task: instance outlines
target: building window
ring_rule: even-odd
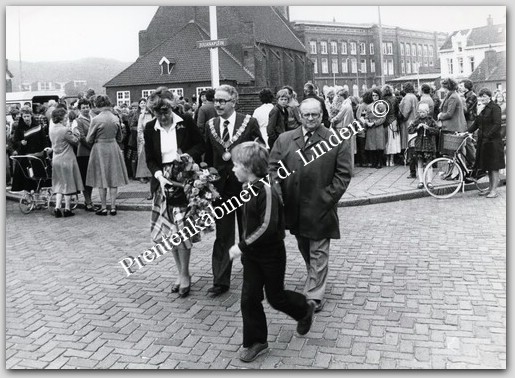
[[[321,54],[325,54],[329,53],[327,51],[327,42],[321,42]]]
[[[310,50],[311,54],[317,54],[317,45],[316,41],[310,41]]]
[[[196,95],[198,100],[200,100],[200,93],[203,91],[207,91],[207,90],[212,88],[210,87],[196,87]]]
[[[419,44],[417,47],[418,55],[420,57],[422,57],[422,45]]]
[[[415,58],[416,54],[416,46],[414,43],[412,46],[411,52],[412,50],[412,56],[414,56]]]
[[[180,97],[184,96],[183,88],[169,88],[170,91],[175,94],[179,96]]]
[[[393,55],[393,46],[392,42],[383,42],[383,54],[386,55]]]
[[[314,61],[313,59],[314,67],[314,73],[317,74],[318,74],[318,62],[316,58]]]
[[[342,42],[341,47],[341,54],[348,54],[347,49],[347,42]]]
[[[428,47],[429,46],[425,45],[423,47],[423,55],[424,57],[428,57]]]
[[[337,42],[330,42],[331,46],[331,54],[337,54]]]
[[[175,63],[174,61],[170,62],[167,58],[163,56],[159,63],[161,70],[161,75],[167,75],[171,73]]]
[[[470,73],[474,72],[475,68],[475,64],[474,57],[469,57]]]
[[[458,52],[462,52],[463,50],[462,44],[463,43],[459,42],[457,44],[457,50]]]
[[[323,74],[327,74],[329,72],[328,67],[328,59],[326,58],[322,58],[321,60],[321,64],[322,72]]]
[[[344,59],[343,61],[342,59],[342,73],[348,73],[348,59]]]
[[[456,58],[458,59],[458,71],[460,74],[464,73],[464,65],[463,58],[461,57]]]
[[[404,56],[404,43],[400,43],[400,55],[403,56]]]
[[[376,61],[372,59],[370,62],[370,71],[371,73],[375,73],[376,71],[375,62]]]
[[[155,89],[151,89],[147,90],[142,90],[142,94],[141,97],[147,99],[148,99],[148,98],[151,94],[155,92]]]
[[[394,71],[394,67],[393,60],[388,60],[388,74],[392,76],[394,76],[395,75]]]
[[[355,55],[357,54],[357,49],[356,51],[357,47],[356,42],[350,42],[350,54]]]
[[[362,59],[360,63],[360,69],[362,73],[366,73],[367,71],[366,60]]]
[[[418,73],[418,69],[419,63],[417,61],[413,61],[412,64],[412,72],[414,73]]]
[[[357,73],[357,59],[353,58],[351,60],[351,72],[353,73]]]
[[[401,59],[401,73],[404,74],[405,74],[405,64],[404,59]]]
[[[411,51],[410,48],[410,44],[406,44],[406,56],[410,56]]]
[[[374,55],[375,54],[374,49],[374,44],[372,43],[370,43],[369,46],[370,55]]]
[[[338,60],[337,58],[333,58],[332,61],[332,73],[338,73]]]
[[[120,106],[123,104],[131,105],[130,104],[130,91],[117,91],[116,93],[117,101],[117,105]]]
[[[449,74],[453,74],[453,59],[451,58],[447,58],[447,64],[448,72]]]
[[[434,54],[433,50],[433,46],[429,46],[428,49],[429,50],[428,53],[429,57],[433,57],[434,55],[432,54]]]
[[[366,55],[366,44],[364,42],[360,42],[359,45],[359,54],[362,55]]]
[[[407,60],[406,63],[406,72],[407,74],[411,74],[411,65],[410,61]],[[408,44],[407,46],[409,46]]]

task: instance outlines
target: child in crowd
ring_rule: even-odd
[[[267,179],[268,165],[268,153],[265,147],[255,142],[245,142],[236,146],[231,152],[234,165],[233,170],[238,180],[244,184],[241,194],[243,205],[243,236],[241,241],[230,248],[229,253],[232,260],[241,255],[243,267],[243,283],[241,297],[241,308],[243,320],[243,347],[239,359],[249,363],[268,350],[266,318],[262,304],[264,287],[268,301],[273,308],[290,316],[297,321],[297,332],[301,335],[307,334],[311,326],[315,307],[315,303],[302,294],[284,289],[284,282],[286,262],[286,252],[284,242],[285,230],[282,199]]]
[[[436,155],[436,136],[439,131],[435,121],[429,114],[429,105],[426,103],[420,103],[418,106],[418,116],[411,124],[408,129],[409,134],[417,133],[415,141],[415,145],[413,158],[417,159],[417,173],[419,180],[418,188],[421,189],[424,187],[423,180],[424,165],[434,159]],[[431,182],[432,177],[428,177],[428,187],[432,188]]]

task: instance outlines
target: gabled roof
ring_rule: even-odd
[[[244,6],[240,7],[231,7],[241,14],[244,19],[254,22],[254,30],[256,42],[275,46],[298,51],[305,53],[307,49],[294,33],[292,26],[287,23],[273,7],[267,6]]]
[[[469,78],[474,83],[478,82],[497,81],[506,81],[506,51],[503,51],[490,54],[485,54],[485,58],[474,71]]]
[[[210,53],[208,48],[197,48],[196,41],[209,39],[207,32],[194,22],[190,22],[180,29],[177,33],[137,59],[133,64],[105,84],[104,87],[143,85],[161,85],[171,83],[211,81],[210,66]],[[243,68],[242,64],[238,61],[223,48],[219,48],[220,80],[232,80],[242,83],[249,83],[254,80],[252,74]],[[164,56],[171,62],[175,61],[174,67],[170,74],[161,74],[161,68],[159,64]]]
[[[459,30],[451,33],[447,38],[440,50],[452,49],[452,38],[460,33],[464,35],[470,33],[467,38],[467,42],[466,47],[499,43],[506,42],[506,24],[498,24],[496,25],[490,25],[469,29]]]

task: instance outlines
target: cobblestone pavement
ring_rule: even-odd
[[[172,256],[165,255],[127,278],[117,261],[128,255],[137,255],[150,247],[147,212],[119,211],[118,216],[99,217],[78,209],[75,218],[55,219],[45,210],[22,215],[15,202],[7,201],[6,236],[6,368],[95,368],[206,369],[269,368],[392,369],[418,368],[427,369],[506,369],[506,190],[503,186],[497,199],[483,199],[476,192],[465,192],[445,201],[428,198],[399,202],[339,209],[343,238],[332,242],[327,302],[323,311],[316,315],[311,332],[302,337],[295,334],[295,321],[267,306],[270,352],[247,365],[236,358],[242,338],[239,299],[242,281],[242,267],[239,261],[234,265],[231,291],[216,299],[205,297],[211,282],[210,264],[214,233],[207,235],[194,247],[191,264],[193,285],[190,297],[181,300],[169,292],[175,274]],[[289,235],[286,240],[288,255],[286,286],[290,289],[302,290],[306,270],[293,238]]]

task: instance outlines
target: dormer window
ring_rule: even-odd
[[[161,75],[167,75],[171,73],[173,68],[175,64],[175,62],[172,58],[172,61],[168,60],[166,57],[162,57],[162,58],[159,63],[159,64],[161,68]]]

